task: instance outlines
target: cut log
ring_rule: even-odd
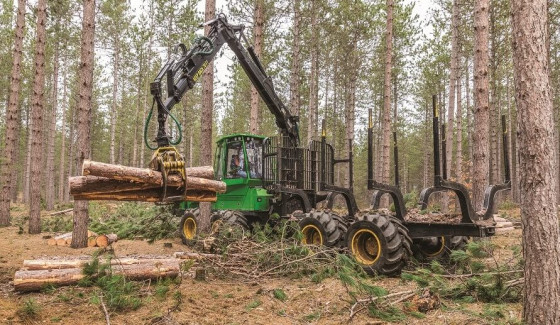
[[[65,245],[63,246],[70,246],[72,241],[72,240],[71,236],[69,239],[68,237],[65,241]]]
[[[65,233],[60,235],[55,236],[54,239],[58,240],[59,239],[64,239],[71,238],[72,236],[72,232],[67,232],[69,233]]]
[[[59,238],[61,239],[56,239],[56,245],[59,246],[67,246],[66,243],[66,239],[64,238]]]
[[[162,173],[151,169],[130,167],[126,166],[109,164],[85,160],[82,169],[82,175],[86,176],[89,175],[109,178],[117,180],[129,181],[152,184],[163,187],[163,178]],[[226,186],[224,182],[193,176],[208,167],[198,167],[192,170],[187,169],[187,185],[188,189],[207,190],[222,193],[226,191]],[[167,182],[168,186],[182,187],[184,185],[181,176],[177,174],[172,174],[168,176]],[[207,172],[201,172],[206,176]]]
[[[14,280],[14,287],[16,291],[24,292],[27,291],[35,291],[39,290],[46,285],[52,285],[59,286],[76,284],[80,279],[84,278],[81,268],[73,268],[69,269],[32,270],[20,270],[15,273]],[[111,268],[113,274],[119,275],[123,275],[127,278],[133,280],[139,280],[154,279],[164,277],[176,277],[179,273],[179,261],[165,262],[158,261],[153,263],[126,265],[113,265]]]
[[[108,234],[106,235],[101,235],[96,238],[96,243],[98,247],[106,247],[114,242],[118,241],[116,240],[118,239],[116,234]]]
[[[86,258],[70,259],[46,259],[24,260],[23,263],[23,268],[30,270],[44,270],[61,269],[82,268],[87,263],[91,262],[91,257]],[[114,258],[110,260],[110,265],[126,265],[149,264],[157,264],[180,263],[176,258],[142,258],[124,257],[122,258]],[[106,262],[100,259],[100,263],[106,263]]]
[[[69,178],[70,195],[93,194],[111,193],[118,192],[144,190],[146,189],[161,188],[163,185],[151,183],[137,182],[126,180],[120,180],[96,176],[77,176]],[[226,189],[225,183],[208,179],[193,177],[187,177],[187,186],[189,190],[207,191],[224,193]],[[168,182],[168,186],[183,188],[183,182],[179,175],[169,175]]]
[[[68,209],[47,214],[48,216],[52,216],[68,213],[73,211],[73,208],[69,208],[71,209]]]
[[[49,240],[48,238],[47,244],[51,246],[55,246],[56,244],[56,239],[52,238],[50,238]]]
[[[161,189],[150,189],[152,190],[130,191],[113,193],[95,194],[86,194],[74,195],[74,200],[102,200],[125,201],[161,202]],[[187,195],[183,197],[183,192],[175,189],[168,189],[167,197],[178,196],[183,200],[189,201],[206,202],[214,202],[217,200],[216,193],[205,191],[187,191]]]
[[[94,247],[96,246],[96,242],[97,236],[89,236],[88,239],[88,247]]]
[[[213,258],[219,258],[222,256],[218,254],[217,254],[195,253],[191,252],[176,252],[173,254],[175,258],[186,259],[194,259]]]

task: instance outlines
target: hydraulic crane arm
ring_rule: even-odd
[[[169,146],[170,140],[165,128],[165,123],[170,111],[181,99],[184,94],[193,87],[201,77],[205,69],[214,58],[224,44],[228,45],[236,55],[242,67],[268,108],[275,115],[276,123],[282,134],[290,138],[294,146],[299,145],[298,116],[293,116],[277,95],[270,77],[266,75],[261,63],[251,46],[246,49],[241,42],[242,39],[248,43],[243,33],[244,25],[230,25],[223,14],[219,14],[216,19],[206,22],[203,26],[210,26],[210,31],[206,37],[197,38],[189,51],[184,44],[180,44],[175,48],[180,51],[180,57],[170,58],[160,71],[155,79],[151,84],[151,92],[158,109],[158,133],[156,139],[159,148]],[[166,78],[167,90],[167,99],[163,100],[162,85],[163,78]]]

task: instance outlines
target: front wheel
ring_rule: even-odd
[[[421,260],[427,261],[434,260],[447,260],[453,250],[462,250],[465,248],[469,238],[465,236],[441,236],[439,237],[429,237],[414,239],[413,244],[415,255]]]
[[[198,233],[199,228],[198,225],[198,220],[197,216],[193,210],[186,210],[179,224],[179,231],[182,243],[185,245],[192,245],[196,240]]]

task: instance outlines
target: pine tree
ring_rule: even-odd
[[[84,159],[90,158],[91,148],[91,139],[90,137],[92,96],[94,61],[95,10],[95,0],[84,0],[82,22],[81,49],[79,75],[79,96],[77,108],[78,112],[77,125],[78,123],[78,133],[76,159],[77,164],[81,170]],[[72,237],[71,247],[76,248],[87,247],[87,234],[89,219],[88,211],[89,201],[75,201],[74,206],[74,225]]]
[[[6,114],[6,134],[5,138],[6,144],[4,150],[4,158],[1,165],[0,178],[1,191],[0,196],[0,226],[6,226],[10,224],[10,203],[12,187],[16,185],[12,181],[10,177],[15,167],[13,163],[17,152],[17,143],[18,135],[16,131],[19,123],[19,98],[21,79],[21,66],[23,42],[25,22],[25,12],[26,0],[18,0],[18,11],[16,19],[15,37],[10,84],[10,90],[8,106]]]

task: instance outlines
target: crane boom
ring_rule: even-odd
[[[229,24],[225,16],[221,14],[215,19],[207,22],[200,27],[210,25],[210,31],[206,37],[198,37],[190,50],[183,44],[176,45],[176,52],[181,55],[169,59],[160,71],[150,86],[150,90],[158,109],[158,130],[156,141],[159,147],[169,146],[170,140],[166,130],[166,120],[173,106],[178,103],[187,91],[193,88],[196,83],[201,77],[205,69],[214,58],[224,44],[228,45],[236,56],[240,64],[269,110],[275,117],[276,124],[283,135],[288,136],[294,146],[299,146],[298,116],[293,116],[276,93],[272,80],[266,73],[252,46],[244,47],[241,40],[247,41],[244,35],[244,26]],[[163,100],[162,82],[166,77],[167,91],[167,98]]]

